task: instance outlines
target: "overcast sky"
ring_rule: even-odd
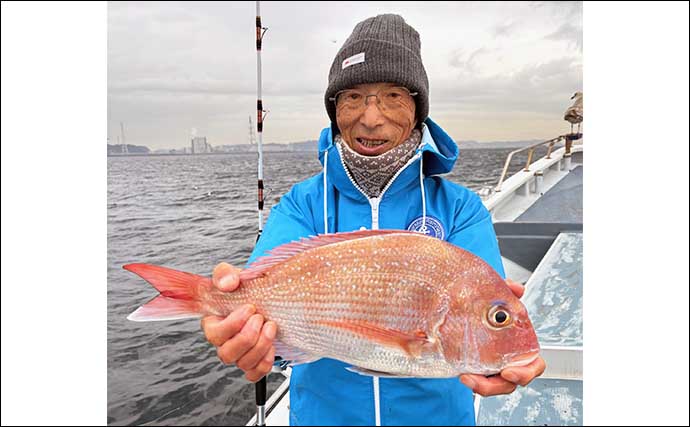
[[[481,141],[547,139],[569,131],[569,124],[562,119],[574,91],[582,90],[582,2],[464,2],[265,2],[260,3],[263,25],[269,28],[264,38],[262,54],[263,93],[264,107],[269,110],[264,129],[264,142],[285,142],[317,139],[321,129],[329,125],[323,102],[329,68],[337,51],[359,21],[381,13],[398,13],[420,33],[422,57],[430,81],[430,116],[456,139]],[[206,137],[211,145],[247,143],[250,114],[255,121],[256,95],[255,2],[196,2],[164,3],[108,2],[108,137],[115,144],[120,133],[120,122],[124,122],[126,143],[159,148],[177,148],[188,145],[191,133]]]

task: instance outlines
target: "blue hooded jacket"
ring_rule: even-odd
[[[458,145],[428,117],[423,124],[422,143],[410,161],[397,174],[378,198],[368,198],[357,188],[344,166],[330,127],[321,132],[319,143],[319,158],[323,166],[323,172],[295,185],[272,209],[261,236],[250,258],[249,264],[269,250],[282,244],[323,233],[344,232],[362,229],[404,229],[422,231],[452,243],[480,257],[505,277],[491,216],[475,193],[436,175],[450,172],[458,156]],[[475,419],[472,392],[457,379],[385,378],[363,376],[345,369],[348,365],[336,360],[326,358],[293,367],[290,383],[290,425],[475,425]]]

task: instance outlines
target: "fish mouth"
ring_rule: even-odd
[[[539,350],[534,350],[529,352],[516,355],[512,357],[506,367],[520,367],[525,366],[531,363],[536,360],[539,355]]]

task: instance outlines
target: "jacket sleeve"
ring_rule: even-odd
[[[490,214],[477,195],[468,190],[468,196],[463,200],[458,200],[452,230],[447,240],[452,243],[478,256],[494,268],[501,277],[505,279],[505,275],[497,239]]]
[[[309,213],[304,211],[309,209],[303,206],[307,203],[306,199],[300,196],[301,192],[298,184],[291,189],[288,193],[281,197],[280,202],[272,208],[261,235],[247,263],[247,266],[263,255],[268,251],[283,244],[298,240],[303,237],[309,237],[317,234],[312,221],[313,216]]]

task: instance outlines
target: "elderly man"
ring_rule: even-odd
[[[428,115],[428,80],[421,60],[419,34],[399,16],[387,14],[367,19],[357,25],[338,53],[331,67],[324,102],[332,125],[322,131],[319,142],[319,157],[323,165],[322,173],[295,185],[273,208],[249,262],[276,246],[317,234],[369,229],[403,229],[423,232],[452,243],[481,257],[501,275],[505,276],[490,215],[478,197],[471,191],[438,176],[451,170],[458,154],[458,146]],[[473,391],[486,396],[513,392],[518,384],[524,385],[543,372],[545,363],[539,358],[527,366],[507,369],[496,376],[463,375],[461,379],[405,379],[366,377],[351,372],[339,361],[324,359],[294,367],[290,383],[291,425],[474,425]],[[237,365],[250,381],[256,381],[270,371],[274,358],[273,340],[278,332],[275,324],[254,313],[254,306],[245,306],[225,318],[207,317],[201,321],[207,339],[218,348],[218,356],[224,363]],[[238,269],[223,263],[214,268],[213,281],[221,290],[232,291],[239,285]],[[509,282],[514,293],[521,297],[521,285]]]

